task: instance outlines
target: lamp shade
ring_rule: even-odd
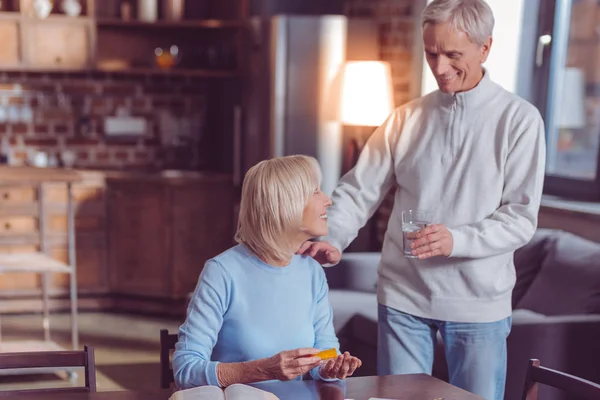
[[[564,69],[564,77],[562,95],[560,102],[559,120],[558,122],[559,128],[572,129],[578,129],[586,127],[585,98],[585,81],[582,69],[569,67]]]
[[[378,61],[350,61],[345,63],[341,93],[341,122],[347,125],[374,126],[380,126],[394,109],[394,102],[392,90],[391,72],[389,63]]]

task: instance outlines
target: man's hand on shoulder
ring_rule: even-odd
[[[313,241],[305,241],[296,253],[311,256],[322,265],[327,264],[337,264],[341,259],[341,252],[335,247],[329,243],[325,241],[311,242]]]
[[[440,256],[448,257],[452,254],[453,246],[453,237],[444,224],[434,224],[426,227],[417,232],[416,237],[411,244],[412,254],[416,256],[420,259],[426,259],[431,257]]]

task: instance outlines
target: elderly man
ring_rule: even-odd
[[[494,18],[490,7],[482,0],[434,0],[422,13],[422,32],[426,59],[440,89],[400,107],[373,133],[353,170],[344,176],[332,196],[334,206],[328,211],[329,235],[322,241],[305,243],[298,252],[311,255],[323,264],[339,262],[341,254],[372,215],[390,188],[396,184],[394,205],[383,245],[378,282],[379,321],[378,328],[378,374],[431,373],[436,335],[439,331],[444,342],[451,383],[490,400],[503,400],[506,372],[506,339],[511,327],[511,293],[516,280],[512,253],[528,242],[535,231],[544,177],[545,149],[543,120],[535,107],[496,84],[482,66],[491,50]],[[401,212],[408,209],[431,210],[432,223],[418,232],[409,243],[413,258],[404,254]]]

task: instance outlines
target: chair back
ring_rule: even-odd
[[[174,383],[174,375],[171,363],[171,351],[175,349],[175,345],[178,340],[178,334],[169,334],[168,329],[160,329],[160,343],[161,347],[160,352],[160,366],[161,388],[166,389],[170,388],[172,383]]]
[[[600,385],[590,381],[568,374],[541,366],[539,359],[531,359],[527,374],[523,396],[523,400],[538,400],[538,383],[553,387],[561,390],[582,400],[595,400],[600,399]]]
[[[63,392],[67,393],[80,392],[96,392],[96,380],[94,350],[93,346],[84,346],[84,351],[60,351],[26,352],[0,353],[0,370],[15,369],[44,368],[53,369],[57,369],[73,367],[84,367],[85,379],[85,387],[44,388],[42,389],[25,389],[2,391],[2,395],[21,393],[59,393]]]

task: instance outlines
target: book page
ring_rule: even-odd
[[[201,386],[198,387],[182,390],[175,392],[168,400],[226,400],[222,389],[216,386]]]
[[[273,394],[247,385],[241,384],[234,384],[225,388],[225,396],[227,400],[279,400],[279,398]]]

